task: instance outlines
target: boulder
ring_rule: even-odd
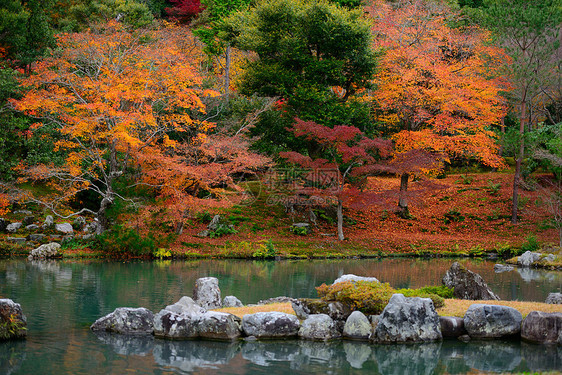
[[[231,340],[239,338],[241,335],[241,319],[233,314],[211,311],[206,313],[199,316],[198,328],[200,337],[204,338],[215,339]]]
[[[91,325],[90,329],[94,331],[102,331],[134,335],[149,335],[153,333],[154,329],[154,314],[149,310],[145,308],[133,308],[121,307],[116,309],[111,313],[97,320]]]
[[[22,244],[26,242],[26,238],[24,237],[8,237],[7,236],[6,241],[18,244]]]
[[[221,294],[220,289],[218,285],[218,279],[214,277],[197,278],[193,292],[193,300],[202,307],[206,309],[213,309],[222,307]]]
[[[8,224],[6,227],[6,231],[9,233],[14,233],[22,227],[22,223],[20,222],[16,222],[14,223]]]
[[[56,257],[61,247],[60,243],[52,242],[50,243],[41,245],[37,248],[32,250],[29,255],[28,259],[42,259]]]
[[[546,299],[545,303],[550,304],[562,304],[562,293],[549,293],[549,294]]]
[[[496,264],[495,263],[494,268],[495,273],[499,273],[508,272],[514,270],[514,267],[509,265],[500,264]]]
[[[517,258],[517,264],[523,267],[528,267],[532,266],[535,262],[539,261],[541,257],[541,254],[537,252],[526,251],[526,252]]]
[[[34,231],[39,229],[39,226],[35,224],[30,224],[25,227],[26,230],[30,231]]]
[[[467,269],[455,261],[442,279],[444,285],[450,288],[454,288],[454,296],[457,298],[471,300],[499,300],[499,297],[491,291],[481,276]]]
[[[259,312],[257,313],[245,315],[242,320],[242,328],[246,336],[254,336],[257,338],[284,338],[297,336],[300,327],[300,323],[297,317],[294,315],[278,312]]]
[[[10,223],[9,221],[3,218],[0,218],[0,232],[4,232],[6,229],[6,228]]]
[[[362,281],[369,282],[379,282],[379,280],[374,277],[365,277],[359,276],[352,274],[345,274],[336,279],[333,283],[334,284],[347,281],[352,282]]]
[[[378,323],[374,331],[372,338],[375,342],[388,343],[419,342],[433,341],[442,339],[439,317],[430,298],[409,297],[405,297],[401,294],[394,294],[378,319]]]
[[[343,336],[346,338],[360,340],[367,340],[371,337],[372,327],[371,323],[369,320],[362,312],[358,311],[354,311],[348,318],[344,326],[343,332]]]
[[[508,336],[518,335],[521,330],[522,314],[512,307],[497,305],[473,304],[468,309],[464,317],[464,326],[471,338],[498,338]]]
[[[69,223],[62,223],[60,224],[55,224],[55,230],[60,233],[67,234],[73,234],[74,231],[72,225]]]
[[[21,305],[10,299],[0,299],[0,341],[22,338],[26,337],[27,333],[27,320],[22,310]]]
[[[190,297],[184,296],[177,302],[175,304],[166,306],[164,310],[167,310],[174,313],[178,314],[199,315],[203,314],[207,312],[207,310],[203,308],[199,305],[194,302]]]
[[[294,311],[299,319],[303,320],[312,314],[325,314],[331,317],[333,320],[345,322],[353,311],[350,306],[345,305],[341,302],[331,301],[330,302],[319,299],[300,298],[291,302]]]
[[[328,340],[342,337],[340,332],[339,332],[333,319],[325,314],[312,314],[302,323],[298,332],[299,337],[310,340]]]
[[[562,335],[562,313],[549,313],[534,311],[532,311],[524,320],[521,326],[521,337],[528,341],[547,344],[556,344],[561,333]]]
[[[24,226],[28,226],[34,224],[35,220],[35,217],[33,216],[25,216],[23,220],[22,221],[22,225]]]
[[[86,220],[85,218],[81,216],[77,216],[74,220],[72,224],[73,229],[77,231],[82,231],[86,225]]]
[[[154,334],[157,337],[176,339],[186,339],[199,337],[199,321],[200,315],[194,314],[180,314],[164,309],[154,316],[153,324]]]
[[[33,241],[38,242],[43,241],[46,237],[46,235],[39,233],[35,233],[27,236],[26,239],[28,241]]]
[[[242,303],[237,297],[233,296],[227,296],[223,299],[222,304],[222,306],[225,307],[243,307],[243,305]]]
[[[32,215],[32,212],[29,210],[17,210],[13,212],[15,213],[14,214],[31,215]]]
[[[459,317],[443,316],[439,316],[441,332],[443,337],[451,337],[456,338],[468,334],[464,326],[464,319]]]
[[[53,216],[49,215],[47,215],[44,222],[42,226],[43,229],[49,229],[53,227],[54,225],[54,220]]]

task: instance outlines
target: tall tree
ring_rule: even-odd
[[[499,123],[504,115],[504,106],[500,92],[506,85],[497,77],[505,56],[502,51],[489,45],[489,38],[485,31],[470,27],[455,30],[448,25],[454,14],[444,3],[418,0],[407,0],[396,5],[386,4],[373,4],[367,9],[373,20],[372,30],[376,47],[384,51],[380,69],[375,78],[376,89],[372,95],[378,110],[378,119],[383,123],[383,131],[392,137],[395,143],[396,155],[393,164],[401,178],[401,193],[397,212],[404,217],[409,217],[406,195],[410,175],[437,169],[442,163],[454,158],[474,160],[493,167],[499,167],[503,165],[491,126]],[[427,158],[430,154],[434,155],[433,161]]]
[[[48,164],[29,167],[29,177],[49,181],[59,193],[48,205],[58,215],[61,203],[82,191],[91,190],[99,195],[99,207],[95,213],[99,222],[98,233],[108,228],[107,210],[115,201],[123,197],[116,189],[116,183],[127,184],[147,183],[157,186],[161,194],[174,194],[181,191],[188,178],[177,171],[182,169],[183,160],[175,154],[178,142],[172,139],[172,134],[183,134],[183,138],[195,142],[205,139],[204,133],[212,126],[205,122],[194,121],[192,114],[206,110],[200,98],[203,93],[199,88],[201,78],[196,69],[197,64],[188,53],[191,38],[187,30],[170,27],[162,29],[129,31],[122,24],[111,22],[81,33],[59,35],[58,47],[49,57],[37,64],[36,73],[26,78],[22,83],[31,89],[21,100],[12,101],[16,108],[42,121],[35,128],[51,124],[57,128],[62,137],[55,147],[66,151],[67,156],[63,165]],[[129,172],[140,171],[136,179]]]
[[[521,179],[521,171],[525,150],[524,135],[529,126],[529,118],[533,104],[541,95],[541,88],[546,87],[549,80],[558,80],[554,74],[560,75],[560,71],[556,66],[561,63],[556,51],[560,49],[560,29],[562,25],[562,0],[486,0],[484,10],[484,22],[497,36],[501,44],[506,50],[512,61],[508,68],[508,74],[512,84],[517,103],[519,122],[519,149],[514,176],[512,204],[512,223],[516,223],[518,219],[518,192]]]

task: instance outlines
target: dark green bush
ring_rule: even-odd
[[[156,251],[159,246],[151,233],[146,236],[142,236],[134,228],[126,228],[121,225],[115,225],[112,229],[105,232],[101,235],[96,237],[94,247],[110,255],[120,257],[139,257],[149,256]]]

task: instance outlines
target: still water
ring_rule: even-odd
[[[98,318],[121,306],[146,307],[155,312],[185,295],[191,295],[195,279],[206,276],[218,277],[222,295],[235,295],[246,304],[277,296],[316,297],[315,287],[323,283],[330,283],[340,275],[348,273],[375,277],[397,288],[437,285],[453,261],[397,259],[375,260],[349,260],[281,261],[276,262],[217,260],[145,262],[56,261],[46,262],[29,262],[22,260],[0,260],[0,297],[12,299],[21,304],[28,319],[28,340],[0,344],[0,374],[269,374],[433,374],[498,373],[530,371],[560,371],[562,367],[562,347],[552,347],[507,341],[461,343],[455,340],[419,345],[379,346],[363,343],[340,341],[325,343],[298,341],[240,342],[176,341],[93,334],[88,326]],[[499,274],[493,273],[493,262],[462,260],[468,268],[481,274],[491,287],[502,299],[544,301],[548,293],[562,290],[562,272],[530,270],[517,270]]]

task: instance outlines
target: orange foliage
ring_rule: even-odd
[[[398,154],[415,149],[421,149],[455,158],[471,159],[493,167],[503,167],[503,161],[497,153],[498,148],[491,127],[499,123],[505,112],[503,100],[500,96],[500,90],[505,89],[507,84],[499,78],[499,69],[508,59],[503,51],[490,45],[489,33],[474,27],[451,28],[447,25],[454,15],[445,5],[418,0],[409,0],[399,6],[388,4],[373,4],[367,8],[370,17],[374,20],[372,30],[376,47],[384,52],[381,62],[381,68],[375,79],[377,88],[372,94],[380,112],[380,119],[394,135],[395,146]]]

